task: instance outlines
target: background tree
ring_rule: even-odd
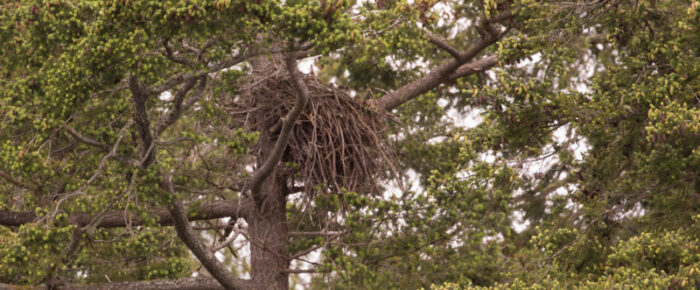
[[[443,287],[479,286],[510,287],[602,287],[639,280],[639,286],[693,287],[699,283],[698,223],[700,150],[699,91],[700,4],[696,1],[373,1],[143,1],[5,1],[0,16],[1,117],[0,212],[0,283],[17,285],[44,285],[50,288],[285,289],[297,285],[324,288],[412,288],[452,281]],[[308,76],[298,71],[300,59],[312,59],[317,68]],[[454,120],[470,113],[482,122],[465,126]],[[299,274],[311,274],[310,284],[296,278]]]

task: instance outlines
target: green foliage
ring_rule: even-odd
[[[25,283],[43,280],[46,276],[51,274],[50,269],[55,267],[61,265],[62,249],[70,238],[74,226],[47,228],[35,225],[22,225],[17,232],[6,232],[2,239],[3,248],[0,251],[0,260],[4,266],[0,268],[0,280],[18,283]]]
[[[488,34],[483,22],[510,10],[514,17],[491,25],[505,35],[474,58],[495,54],[499,63],[488,71],[449,80],[394,110],[387,132],[395,148],[396,168],[387,168],[402,179],[401,185],[387,184],[383,195],[346,191],[303,198],[289,192],[285,215],[290,232],[330,231],[343,234],[319,236],[291,235],[286,249],[293,254],[316,248],[320,253],[319,272],[308,286],[317,288],[438,289],[642,289],[657,288],[694,289],[700,286],[700,82],[700,2],[693,0],[536,1],[532,0],[417,1],[359,1],[125,0],[47,1],[4,1],[0,9],[0,164],[0,210],[36,213],[38,221],[20,226],[0,227],[0,283],[36,285],[54,279],[80,283],[183,278],[195,271],[196,263],[170,227],[161,226],[154,208],[166,208],[175,197],[195,207],[209,201],[242,198],[262,133],[232,120],[230,110],[252,71],[244,63],[218,70],[211,69],[236,56],[249,56],[287,44],[316,57],[320,77],[364,101],[379,98],[453,60],[453,56],[427,39],[424,30],[443,36],[454,49],[467,50]],[[152,88],[198,74],[191,86],[202,95],[183,110],[178,120],[153,136],[157,143],[147,155],[140,148],[143,137],[135,124],[133,85]],[[145,115],[151,130],[188,102],[193,91],[177,99],[178,90],[189,84],[185,82],[147,95]],[[97,218],[108,210],[128,212],[142,223],[137,227],[113,228],[85,227],[75,252],[69,253],[77,228],[68,217],[80,214]],[[194,222],[208,238],[219,236],[220,224]],[[453,117],[474,114],[482,122],[461,126]],[[285,171],[294,172],[308,165],[281,160]],[[239,258],[232,248],[223,257],[227,263]],[[162,189],[165,181],[172,182],[176,195]],[[233,272],[247,272],[245,258],[242,263]],[[144,164],[151,152],[155,163]]]
[[[602,262],[602,274],[591,276],[586,280],[576,276],[556,278],[552,275],[561,270],[564,275],[574,274],[568,269],[555,269],[535,282],[526,282],[518,279],[512,282],[499,284],[489,287],[476,287],[469,283],[446,283],[438,286],[432,285],[429,289],[553,289],[557,288],[578,289],[656,289],[660,288],[669,289],[696,289],[700,283],[700,263],[698,231],[700,224],[696,223],[691,229],[657,233],[642,233],[614,247],[609,255]]]

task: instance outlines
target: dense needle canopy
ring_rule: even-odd
[[[411,289],[419,288],[566,289],[654,288],[697,289],[700,280],[700,0],[587,0],[577,1],[489,0],[338,1],[220,0],[4,0],[0,6],[0,288],[20,286],[54,289]]]

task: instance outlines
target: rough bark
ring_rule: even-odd
[[[197,258],[213,277],[226,289],[248,289],[247,282],[248,281],[236,278],[232,272],[214,256],[214,253],[207,248],[198,237],[198,234],[191,228],[184,208],[179,200],[173,199],[171,213],[175,221],[175,228],[178,236]],[[171,185],[168,189],[172,189]]]
[[[139,148],[141,164],[144,166],[151,164],[154,160],[153,147],[152,149],[154,139],[150,127],[150,120],[148,119],[146,103],[149,96],[140,82],[136,77],[133,76],[129,78],[129,88],[132,92],[133,116],[133,120],[136,124],[139,136]]]
[[[215,279],[208,277],[197,277],[195,278],[186,278],[178,280],[162,280],[140,281],[134,281],[118,282],[94,284],[69,284],[55,285],[55,289],[60,290],[124,290],[128,289],[151,290],[219,290],[225,289]],[[37,290],[47,289],[45,285],[36,286],[16,285],[0,283],[0,289],[14,289]]]
[[[470,61],[489,46],[500,39],[495,36],[489,36],[480,40],[473,46],[466,51],[462,52],[456,57],[444,63],[433,69],[423,77],[394,90],[377,100],[378,106],[389,111],[410,100],[446,82],[450,81],[451,75],[463,65]]]
[[[161,280],[149,281],[127,282],[100,284],[72,285],[58,289],[85,290],[106,290],[129,289],[152,290],[219,290],[224,289],[215,279],[207,277],[198,277],[196,278],[188,278],[177,280]]]
[[[251,254],[251,289],[273,289],[284,290],[289,289],[288,276],[289,263],[287,250],[288,232],[286,221],[286,197],[282,191],[282,184],[285,182],[273,174],[267,181],[263,183],[261,191],[265,196],[260,208],[247,219],[249,228],[248,238],[250,242]]]
[[[273,136],[269,130],[261,130],[260,146],[261,150],[258,158],[260,165],[259,169],[255,172],[251,181],[251,192],[255,200],[256,205],[250,215],[246,218],[249,230],[248,235],[251,251],[251,274],[250,289],[272,289],[285,290],[289,288],[289,259],[287,251],[288,237],[288,231],[286,221],[286,196],[283,191],[286,180],[278,176],[279,163],[287,145],[291,130],[308,100],[308,91],[303,82],[296,61],[296,54],[290,52],[284,61],[295,87],[297,95],[295,105],[282,121],[282,128],[278,136]],[[273,56],[269,58],[259,57],[252,60],[253,69],[258,72],[264,71],[265,67],[281,65],[283,60],[278,56]]]
[[[249,200],[222,200],[204,203],[194,208],[189,209],[188,219],[191,221],[198,220],[204,220],[228,217],[237,218],[246,216],[247,210],[247,204],[251,202]],[[95,226],[105,228],[124,227],[128,225],[135,226],[142,225],[143,221],[139,215],[121,210],[111,211],[106,213],[100,223]],[[18,212],[2,210],[0,213],[0,225],[7,226],[20,226],[23,224],[35,222],[39,219],[34,212]],[[170,213],[167,209],[157,209],[150,212],[155,217],[156,223],[167,226],[173,224],[173,219]],[[76,213],[69,216],[69,221],[73,224],[84,226],[88,225],[95,214],[87,213]]]

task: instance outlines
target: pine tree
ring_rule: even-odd
[[[0,287],[30,286],[54,289],[175,289],[402,288],[614,288],[622,285],[692,289],[700,283],[700,96],[700,2],[695,0],[643,1],[612,0],[580,1],[485,0],[481,1],[328,1],[134,0],[44,1],[3,1],[0,18],[0,241]],[[466,115],[479,120],[464,124]]]

